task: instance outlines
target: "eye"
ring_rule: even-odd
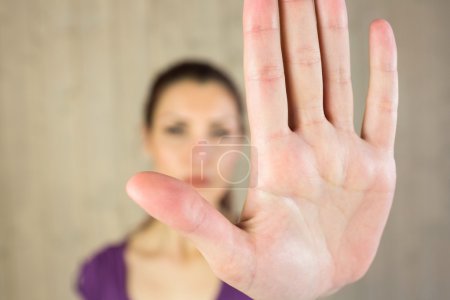
[[[228,130],[224,129],[217,129],[213,131],[212,134],[214,136],[218,136],[220,137],[225,135],[229,135],[231,133]]]
[[[165,129],[165,133],[166,132],[170,134],[182,134],[184,132],[183,128],[179,127],[168,127]]]

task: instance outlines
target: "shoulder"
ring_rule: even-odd
[[[114,243],[108,244],[95,252],[89,257],[85,261],[83,265],[89,268],[89,267],[94,268],[98,270],[104,270],[115,266],[110,264],[113,263],[118,259],[121,259],[123,254],[124,246],[124,241]]]
[[[109,289],[116,289],[121,287],[123,283],[125,274],[125,268],[123,260],[123,252],[125,244],[125,241],[118,242],[109,244],[101,248],[85,259],[78,270],[77,285],[78,292],[86,299],[103,299],[102,293],[103,294]]]

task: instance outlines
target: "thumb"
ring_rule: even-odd
[[[154,172],[142,172],[133,176],[127,183],[126,188],[128,195],[150,215],[174,229],[184,236],[191,240],[207,261],[215,274],[224,281],[240,289],[246,286],[246,277],[244,273],[248,272],[251,259],[250,253],[251,249],[247,233],[231,223],[207,201],[198,194],[193,187],[186,183],[169,176]]]

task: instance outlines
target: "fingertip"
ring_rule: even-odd
[[[172,199],[174,195],[178,195],[189,192],[191,189],[189,185],[173,177],[156,172],[149,171],[145,171],[134,174],[126,183],[126,191],[130,198],[142,207],[148,211],[153,205],[154,200],[161,199]],[[163,205],[160,202],[159,205]]]
[[[371,27],[375,29],[381,28],[379,29],[381,30],[392,30],[390,23],[385,19],[379,18],[380,19],[376,19],[371,22]]]
[[[371,62],[371,66],[375,68],[380,70],[389,72],[397,70],[397,50],[396,43],[394,35],[393,30],[389,22],[384,19],[376,19],[371,23],[370,30],[370,42]]]
[[[387,20],[383,19],[377,19],[371,22],[370,29],[371,41],[379,44],[380,42],[384,47],[389,48],[395,48],[396,45],[395,40],[393,29],[389,22]]]
[[[144,174],[149,172],[139,172],[134,175],[130,178],[128,180],[126,184],[126,191],[128,195],[131,199],[139,204],[140,204],[142,196],[142,192],[141,189],[144,185],[146,178],[146,174]]]

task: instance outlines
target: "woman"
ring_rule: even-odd
[[[235,214],[228,184],[221,176],[232,176],[234,163],[221,164],[221,174],[216,171],[217,162],[227,147],[214,147],[223,137],[245,135],[243,109],[239,93],[230,79],[220,70],[206,63],[192,61],[177,64],[160,74],[156,79],[149,93],[144,112],[144,124],[142,133],[146,151],[152,159],[155,171],[168,175],[191,184],[197,188],[198,192],[231,221],[237,220]],[[141,299],[249,299],[248,297],[220,280],[215,276],[198,250],[186,239],[167,226],[154,219],[148,219],[143,225],[118,244],[107,246],[96,254],[83,265],[78,282],[78,290],[85,299],[106,299],[110,300]],[[196,171],[191,149],[200,141],[207,141],[208,157],[203,158],[202,177]]]
[[[243,24],[244,34],[244,68],[247,106],[252,147],[250,185],[240,221],[235,225],[217,211],[206,198],[186,182],[155,172],[140,172],[129,180],[126,187],[129,196],[149,214],[190,240],[202,254],[216,276],[254,299],[311,300],[329,295],[364,276],[375,257],[391,206],[395,190],[396,174],[394,151],[398,98],[397,52],[394,34],[388,22],[376,19],[370,26],[370,82],[361,134],[355,132],[353,120],[353,98],[350,71],[349,35],[347,27],[347,12],[344,0],[285,1],[269,0],[245,0]]]

